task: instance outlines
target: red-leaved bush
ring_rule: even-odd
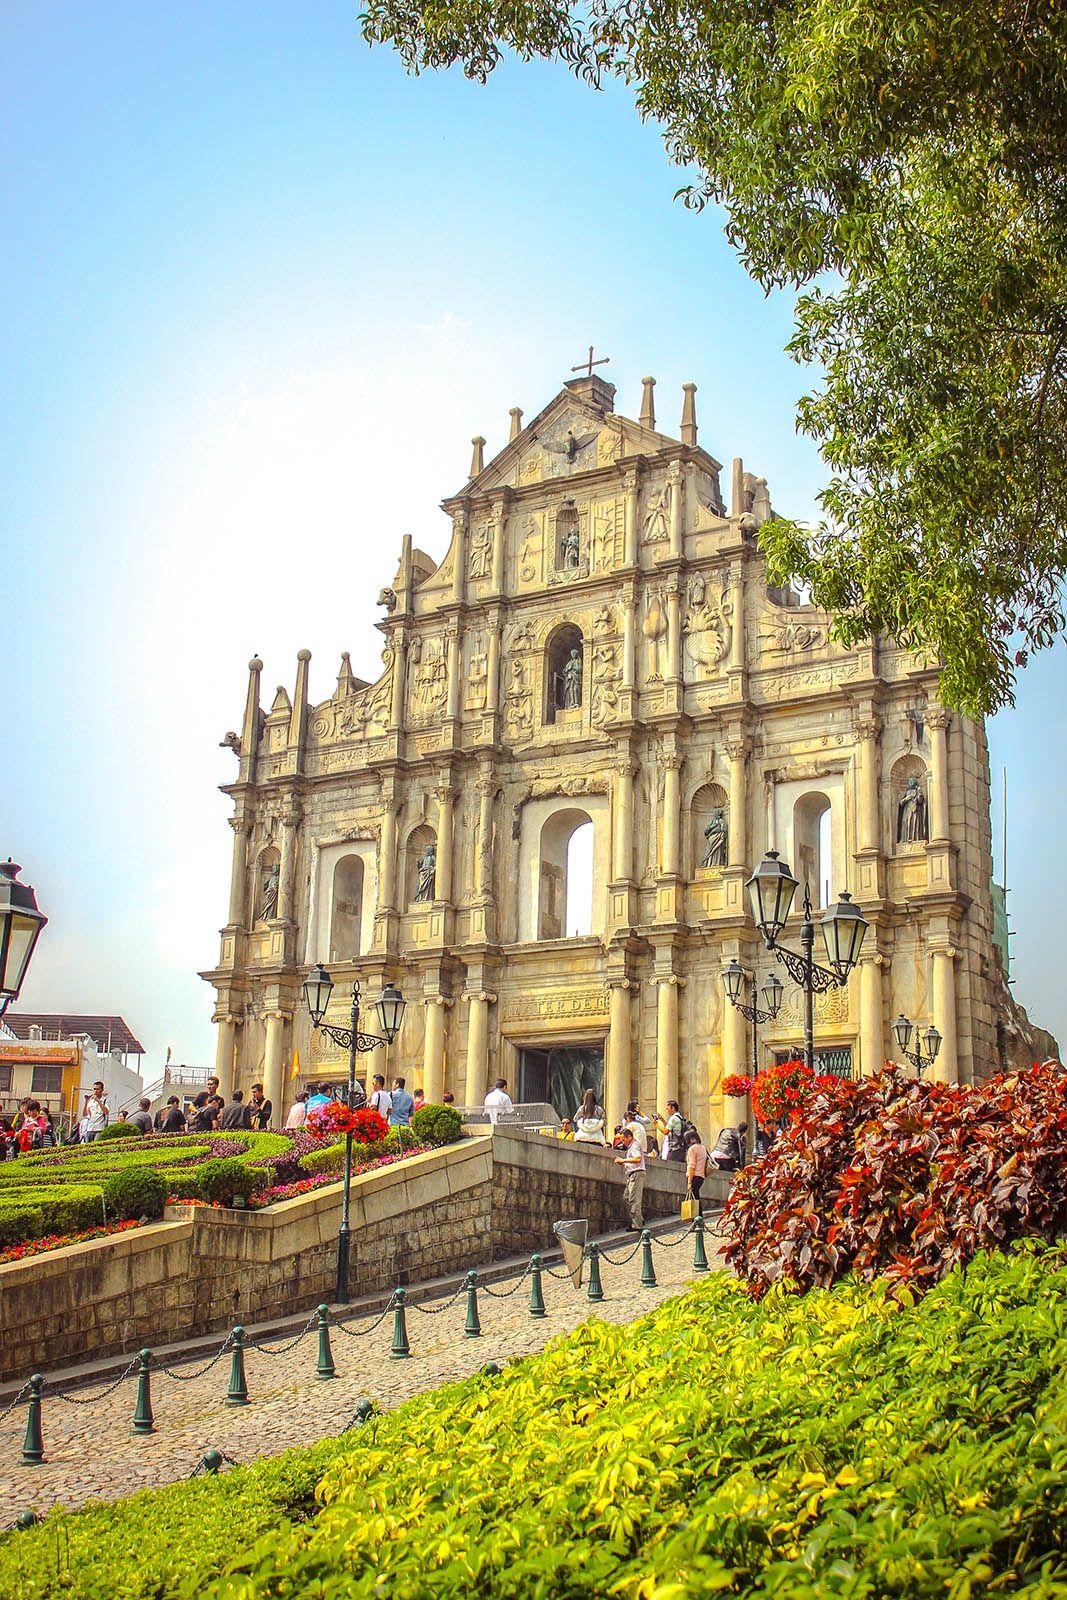
[[[770,1152],[737,1174],[720,1225],[727,1240],[726,1258],[757,1299],[778,1279],[800,1290],[831,1284],[852,1271],[867,1281],[880,1273],[922,1291],[982,1249],[1003,1248],[1020,1237],[1057,1238],[1067,1233],[1067,1076],[1058,1066],[1042,1064],[971,1087],[922,1082],[888,1063],[879,1075],[853,1084],[822,1080],[802,1110],[789,1118]]]

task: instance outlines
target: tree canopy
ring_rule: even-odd
[[[510,49],[521,57],[558,59],[594,88],[613,75],[633,87],[640,112],[662,124],[669,155],[698,175],[680,194],[694,208],[715,199],[727,208],[727,233],[750,274],[766,288],[800,287],[791,353],[818,373],[818,385],[799,406],[798,426],[818,443],[829,471],[816,528],[776,518],[760,531],[773,582],[799,579],[834,616],[836,634],[849,645],[880,631],[942,666],[941,694],[960,709],[981,714],[1013,700],[1017,669],[1066,629],[1062,597],[1067,547],[1067,6],[1059,0],[726,0],[679,5],[657,0],[591,0],[587,3],[371,0],[361,19],[368,40],[393,44],[413,71],[456,64],[482,82]]]

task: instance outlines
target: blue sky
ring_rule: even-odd
[[[794,435],[793,410],[806,378],[781,352],[791,324],[787,298],[765,299],[732,257],[716,215],[693,216],[672,199],[681,179],[621,89],[595,96],[555,67],[506,67],[483,89],[454,73],[410,79],[392,54],[363,47],[351,4],[8,3],[0,13],[2,185],[0,458],[5,597],[0,653],[6,708],[0,851],[21,861],[51,919],[23,999],[28,1008],[123,1012],[158,1064],[166,1049],[200,1064],[211,1057],[210,992],[194,972],[213,963],[229,885],[228,803],[215,789],[234,769],[218,739],[239,721],[249,655],[263,655],[265,694],[293,681],[297,648],[312,648],[312,698],[330,693],[343,648],[367,677],[378,670],[375,595],[392,578],[401,533],[440,556],[447,528],[437,502],[464,482],[474,432],[500,448],[513,404],[533,414],[553,395],[592,339],[609,355],[620,408],[636,415],[642,375],[655,374],[660,424],[675,429],[684,380],[696,381],[702,443],[767,475],[779,506],[809,516],[822,473],[814,448]],[[1058,800],[1067,763],[1054,731],[1067,677],[1061,648],[1024,674],[1020,707],[991,726],[993,764],[1011,769],[1010,875],[1020,997],[1038,1019],[1067,1036],[1067,991],[1059,975],[1057,912],[1067,894]]]

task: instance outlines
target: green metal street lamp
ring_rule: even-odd
[[[360,1032],[360,987],[358,981],[352,984],[350,1026],[346,1030],[323,1022],[335,984],[327,969],[319,962],[309,973],[302,986],[304,1000],[314,1027],[350,1053],[346,1103],[351,1111],[366,1101],[356,1082],[355,1071],[356,1056],[392,1042],[399,1032],[406,1003],[398,989],[390,981],[383,989],[373,1008],[380,1031],[378,1035]],[[353,1141],[350,1128],[346,1133],[342,1219],[338,1237],[336,1301],[343,1304],[348,1299],[350,1256],[350,1189],[353,1160]]]
[[[18,881],[20,867],[10,858],[4,863],[0,863],[0,1016],[11,1002],[18,998],[38,938],[48,918],[38,910],[33,888]]]
[[[753,916],[767,946],[803,990],[805,999],[804,1026],[804,1061],[810,1070],[814,1071],[814,994],[845,985],[858,959],[868,924],[848,893],[843,893],[838,901],[819,920],[829,964],[826,968],[814,962],[815,928],[809,890],[805,883],[802,921],[800,926],[801,954],[780,948],[777,941],[785,926],[798,884],[788,865],[773,850],[768,852],[748,881]]]

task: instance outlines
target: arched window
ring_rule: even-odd
[[[276,847],[268,846],[260,852],[256,862],[254,892],[254,920],[267,921],[277,917],[280,879],[280,855]]]
[[[538,939],[554,939],[586,934],[592,931],[593,901],[593,819],[583,810],[567,807],[553,813],[543,825],[540,840],[540,864],[538,890]]]
[[[827,906],[832,889],[830,881],[832,870],[832,814],[830,799],[820,791],[802,795],[795,803],[793,817],[794,855],[793,870],[801,886],[797,900],[802,898],[804,884],[808,883],[813,907]]]
[[[436,898],[437,866],[437,835],[429,824],[421,824],[412,831],[407,840],[405,874],[408,904],[432,902]]]
[[[545,709],[545,722],[552,723],[580,709],[583,703],[584,655],[584,642],[581,630],[574,624],[564,623],[552,632],[546,646],[545,675],[546,704]]]
[[[333,876],[330,943],[330,962],[351,961],[360,954],[364,869],[362,858],[356,854],[341,857],[336,864]]]

